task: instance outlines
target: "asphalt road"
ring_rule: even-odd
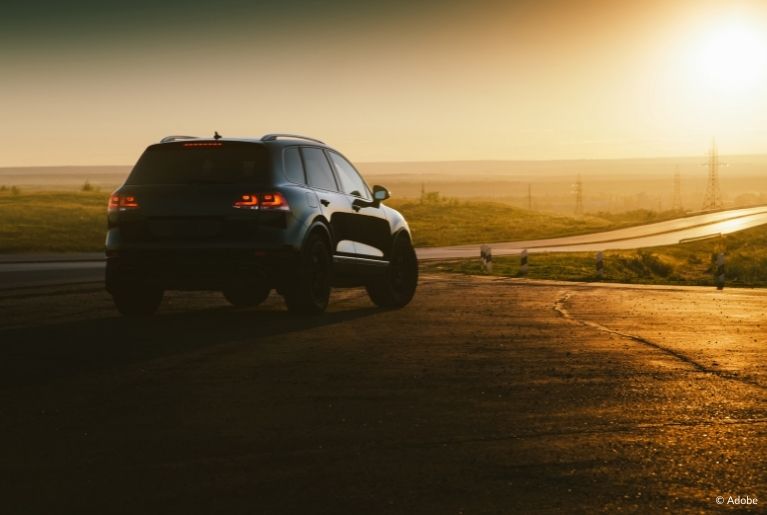
[[[765,338],[767,293],[754,290],[578,284],[429,274],[409,307],[395,311],[376,310],[360,289],[335,292],[329,314],[314,318],[291,318],[274,294],[259,308],[236,310],[215,293],[170,293],[156,317],[142,320],[121,319],[98,284],[0,291],[0,513],[239,513],[290,514],[659,513],[733,512],[734,505],[716,505],[717,496],[757,500],[748,512],[763,511],[767,498],[767,353]]]
[[[94,282],[104,282],[104,261],[65,261],[59,262],[51,261],[49,262],[10,263],[0,263],[0,290],[39,286]]]
[[[612,249],[630,249],[675,244],[685,240],[717,236],[767,224],[767,206],[756,207],[703,214],[663,222],[598,233],[558,238],[490,244],[494,256],[519,254],[524,248],[531,253],[540,252],[597,251]],[[0,289],[38,286],[48,284],[69,284],[103,280],[103,254],[52,255],[0,255]],[[416,249],[420,260],[479,257],[479,244]]]

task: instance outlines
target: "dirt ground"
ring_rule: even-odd
[[[423,277],[415,300],[403,310],[379,311],[359,288],[335,293],[328,314],[314,318],[289,317],[276,293],[259,308],[234,310],[216,293],[171,293],[154,319],[121,319],[98,284],[28,289],[0,292],[0,513],[58,513],[469,514],[626,512],[630,513],[734,511],[763,512],[767,503],[767,293],[757,290],[606,286],[434,274]],[[758,505],[726,504],[731,500],[757,500]]]

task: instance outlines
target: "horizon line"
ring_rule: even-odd
[[[417,163],[475,163],[498,162],[561,162],[584,161],[646,161],[664,159],[680,159],[705,158],[707,153],[696,155],[664,155],[637,157],[594,157],[544,159],[528,158],[518,158],[456,159],[449,160],[441,159],[397,160],[385,161],[378,161],[356,160],[352,162],[362,164],[394,164]],[[105,167],[131,167],[135,164],[45,164],[23,165],[0,165],[0,169],[17,168],[64,168]],[[721,157],[762,157],[767,156],[767,152],[762,153],[719,153]]]

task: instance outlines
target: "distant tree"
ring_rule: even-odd
[[[85,192],[89,192],[94,190],[94,187],[90,184],[89,180],[86,180],[82,186],[81,189],[81,191]]]
[[[10,190],[13,195],[18,195],[22,192],[21,191],[18,187],[14,185],[15,186],[11,186]]]
[[[8,190],[7,186],[3,185],[1,186],[0,187],[0,191],[4,192]]]

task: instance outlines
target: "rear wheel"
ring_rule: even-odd
[[[414,296],[418,280],[418,264],[415,252],[409,239],[401,235],[395,242],[390,262],[384,275],[367,285],[366,289],[372,301],[381,308],[399,308],[408,304]]]
[[[228,302],[236,307],[251,307],[259,305],[267,299],[271,290],[268,286],[260,285],[246,285],[240,286],[232,286],[227,288],[222,291],[223,295]]]
[[[158,308],[162,300],[164,293],[161,288],[149,286],[135,285],[133,286],[124,286],[116,288],[112,291],[113,300],[118,310],[122,315],[129,316],[150,316],[154,314]]]
[[[285,290],[284,297],[289,311],[298,314],[320,314],[327,308],[331,287],[331,263],[330,250],[324,238],[317,233],[310,235],[301,253],[299,268],[295,278],[290,283]]]

